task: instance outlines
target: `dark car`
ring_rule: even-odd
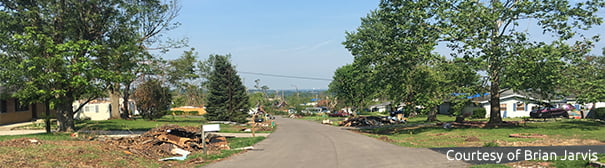
[[[328,116],[333,117],[348,117],[349,115],[349,113],[347,112],[342,111],[338,111],[338,112],[329,113]]]
[[[553,118],[558,117],[569,118],[569,116],[568,111],[573,107],[568,107],[572,105],[569,105],[567,104],[562,107],[564,108],[556,108],[552,106],[548,106],[539,108],[540,109],[532,110],[530,113],[530,117],[533,118]]]

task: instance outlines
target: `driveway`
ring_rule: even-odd
[[[238,167],[256,167],[260,168],[275,167],[303,167],[322,168],[327,167],[331,168],[368,167],[446,167],[466,167],[470,165],[461,161],[449,161],[444,154],[427,149],[401,147],[335,127],[320,124],[308,121],[282,118],[277,118],[278,127],[268,138],[254,146],[255,149],[222,161],[207,165],[206,167],[218,168],[223,167],[233,168]]]

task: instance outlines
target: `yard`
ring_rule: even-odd
[[[407,123],[366,129],[353,129],[356,131],[367,136],[404,147],[430,148],[447,147],[494,147],[498,146],[502,147],[511,146],[563,146],[586,145],[605,145],[605,124],[597,121],[585,119],[559,119],[537,120],[531,121],[515,126],[510,126],[495,128],[487,128],[465,127],[445,128],[437,122],[425,123],[426,117],[421,116],[413,118],[409,118]],[[574,161],[567,161],[555,160],[546,162],[528,161],[497,165],[478,165],[472,166],[477,168],[490,167],[535,167],[539,165],[546,167],[585,167],[589,161],[584,160]],[[344,120],[346,118],[314,116],[306,116],[301,119],[319,122],[326,119],[334,121],[333,125],[338,126],[337,122]],[[456,118],[444,115],[438,115],[439,122],[453,122]],[[511,134],[515,134],[533,136],[533,138],[520,138],[510,137]],[[506,118],[505,121],[522,121],[522,118]],[[487,119],[467,119],[474,122],[483,121],[487,121]],[[605,161],[605,154],[600,154],[600,162]]]
[[[115,139],[93,138],[91,134],[81,133],[77,137],[71,134],[55,133],[50,134],[44,134],[9,136],[0,136],[0,165],[12,167],[198,167],[233,155],[242,152],[240,148],[250,146],[264,139],[264,137],[238,138],[226,138],[230,149],[224,150],[209,151],[208,155],[204,155],[202,150],[194,151],[183,161],[158,161],[157,155],[147,154],[144,152],[136,153],[129,147],[125,147],[117,141],[132,141],[132,139],[122,138]],[[115,130],[138,131],[148,131],[149,129],[172,124],[182,126],[186,126],[199,127],[201,123],[206,123],[203,118],[178,116],[174,117],[168,116],[155,121],[135,120],[84,121],[78,123],[77,127],[82,130]],[[221,124],[221,132],[239,132],[246,127],[238,125]],[[33,124],[20,129],[32,129],[38,127],[39,124]],[[135,141],[133,145],[138,145],[144,148],[141,144]],[[158,151],[147,151],[153,153]]]

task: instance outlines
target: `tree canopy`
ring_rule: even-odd
[[[109,83],[119,83],[133,77],[132,73],[122,74],[122,70],[133,68],[140,59],[136,59],[147,55],[144,51],[143,43],[147,43],[158,32],[143,30],[148,29],[162,28],[153,26],[145,26],[145,24],[153,24],[166,25],[163,15],[154,15],[168,6],[157,0],[132,1],[126,0],[86,1],[71,0],[59,1],[46,0],[28,1],[1,0],[0,5],[0,60],[2,72],[0,78],[3,85],[15,91],[15,96],[29,103],[40,103],[48,101],[56,112],[59,123],[59,131],[74,131],[73,112],[72,101],[83,99],[90,100],[105,94],[106,88],[116,86]]]
[[[365,17],[361,19],[361,24],[356,31],[346,33],[346,39],[343,43],[354,57],[354,67],[363,67],[368,70],[362,76],[368,79],[375,95],[385,95],[393,103],[403,102],[409,109],[421,104],[425,106],[435,106],[447,98],[448,94],[462,92],[476,92],[483,87],[477,73],[486,74],[488,80],[482,84],[488,84],[491,106],[490,123],[498,123],[502,121],[500,113],[500,93],[505,89],[522,90],[531,90],[541,94],[554,96],[559,94],[565,81],[558,78],[563,72],[569,72],[572,62],[576,62],[591,49],[597,37],[586,37],[577,32],[602,23],[602,19],[594,14],[605,5],[601,0],[592,0],[574,3],[564,0],[493,0],[489,1],[459,0],[450,1],[442,0],[382,0],[376,10],[372,11]],[[449,55],[455,58],[444,62],[442,56],[435,52],[435,47],[440,43],[448,46],[452,51]],[[331,86],[332,91],[343,91],[346,85],[336,85],[336,79]],[[531,34],[527,31],[528,27],[541,30],[541,34]],[[334,79],[340,78],[343,73],[338,71]],[[356,82],[361,82],[354,77],[346,77]],[[464,81],[451,78],[461,76]],[[547,36],[550,38],[534,38],[537,36]],[[468,69],[459,69],[454,66],[462,66]]]

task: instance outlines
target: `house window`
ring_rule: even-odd
[[[507,111],[507,105],[505,104],[500,104],[500,111]]]
[[[16,100],[15,103],[15,111],[19,112],[28,111],[29,111],[29,104],[22,103],[21,101]]]
[[[516,111],[525,111],[525,104],[523,103],[517,103],[516,106]]]
[[[96,113],[100,112],[98,110],[98,106],[96,105],[86,105],[84,108],[84,112],[89,113]]]
[[[0,100],[0,113],[7,113],[7,101],[5,100]]]

